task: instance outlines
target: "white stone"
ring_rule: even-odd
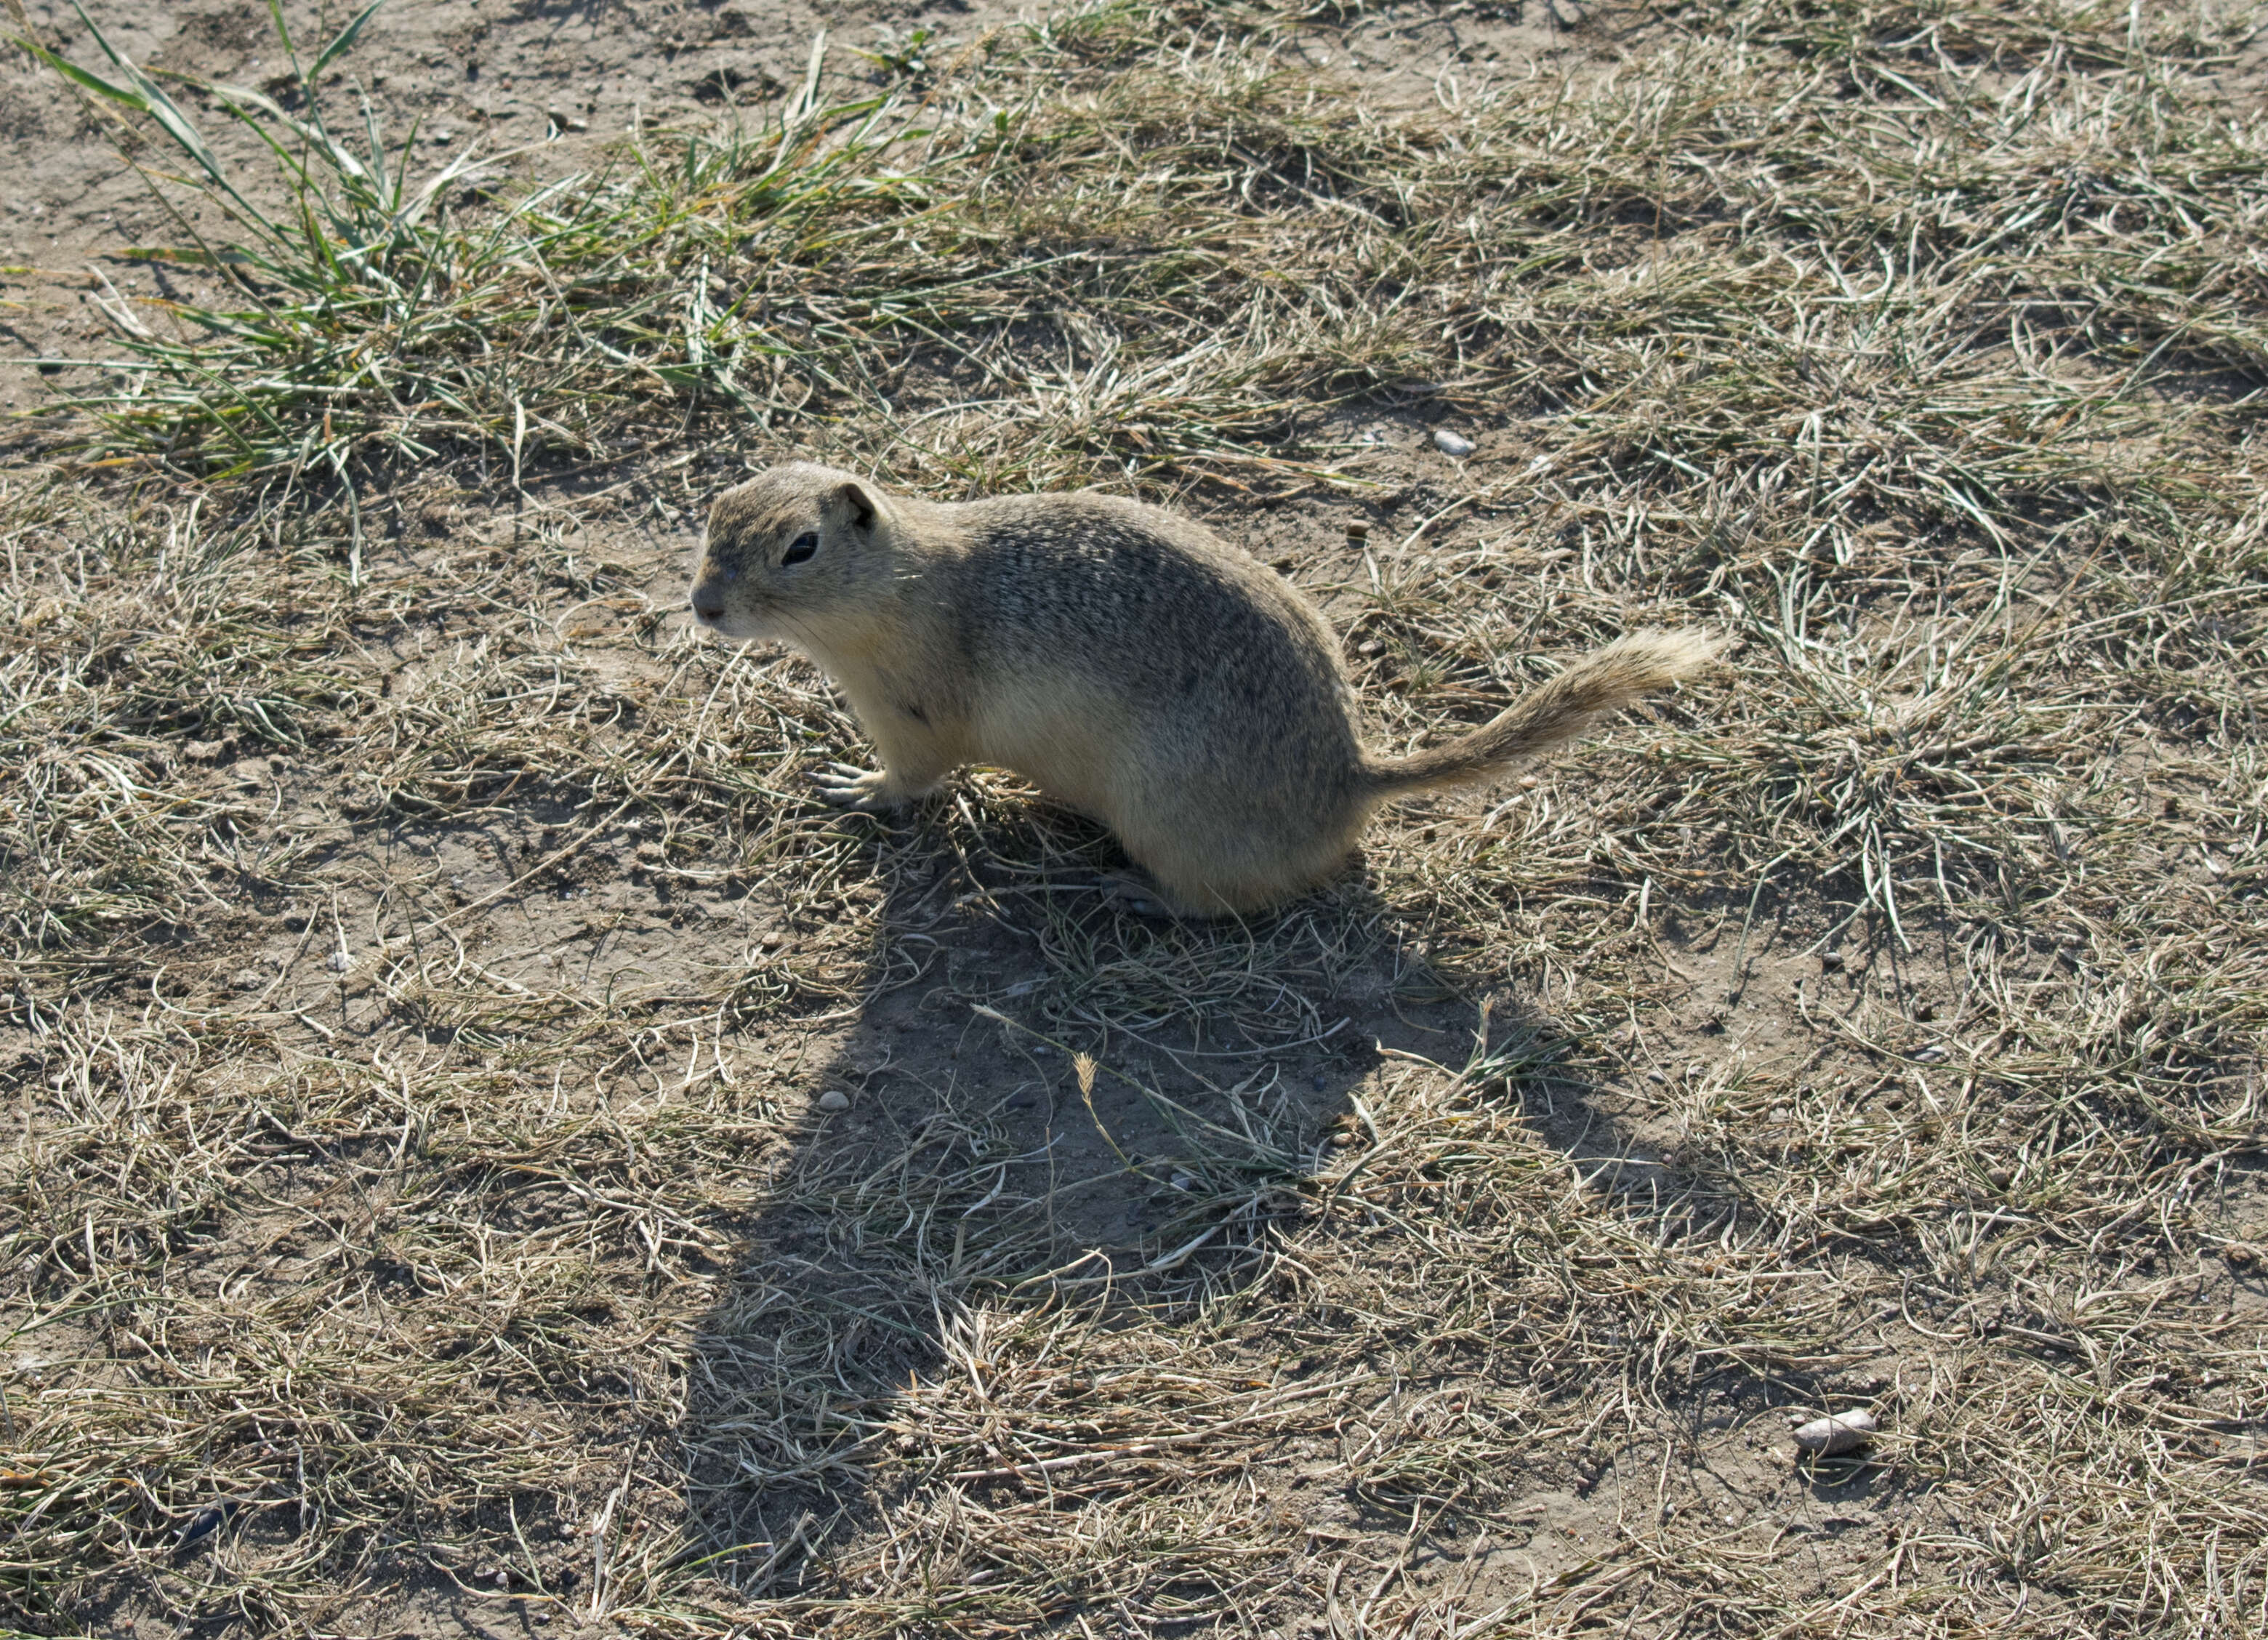
[[[1834,1456],[1847,1452],[1865,1444],[1879,1426],[1871,1412],[1853,1410],[1817,1419],[1801,1425],[1793,1431],[1793,1438],[1799,1452],[1818,1456]]]

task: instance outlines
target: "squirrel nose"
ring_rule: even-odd
[[[704,621],[712,623],[720,620],[725,613],[725,605],[721,593],[703,586],[694,591],[691,600],[696,617]]]

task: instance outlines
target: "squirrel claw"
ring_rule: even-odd
[[[810,776],[822,800],[836,806],[872,813],[884,812],[901,805],[884,793],[889,778],[884,770],[865,770],[844,763],[832,763]]]
[[[1125,871],[1110,873],[1098,879],[1096,886],[1107,901],[1117,908],[1146,918],[1167,921],[1175,920],[1176,913],[1164,903],[1154,884],[1139,872]]]

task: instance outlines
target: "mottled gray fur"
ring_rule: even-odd
[[[882,756],[880,771],[836,770],[821,778],[829,798],[853,807],[889,808],[925,794],[954,767],[976,761],[1010,768],[1109,825],[1150,880],[1116,884],[1129,899],[1186,916],[1256,910],[1314,885],[1342,864],[1376,805],[1398,795],[1483,781],[1705,663],[1712,645],[1698,634],[1633,634],[1585,658],[1479,730],[1451,744],[1395,761],[1366,754],[1336,638],[1311,604],[1286,582],[1192,522],[1152,506],[1092,492],[1006,497],[949,506],[891,495],[847,473],[798,463],[770,470],[716,502],[692,599],[702,621],[727,637],[784,639],[807,652],[843,688]]]

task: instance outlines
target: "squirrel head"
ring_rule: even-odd
[[[727,638],[787,640],[806,647],[822,643],[828,630],[873,613],[894,591],[888,503],[880,490],[847,473],[811,464],[794,463],[775,467],[725,493],[713,504],[689,601],[700,625]]]

